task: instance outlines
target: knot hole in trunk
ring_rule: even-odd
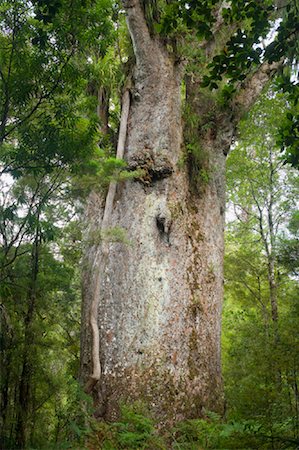
[[[159,214],[156,217],[156,223],[159,233],[160,238],[163,242],[169,246],[170,244],[170,235],[171,223],[171,219],[165,215]]]

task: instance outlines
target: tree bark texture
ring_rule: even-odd
[[[91,333],[89,325],[89,312],[95,290],[99,290],[98,324],[99,328],[101,376],[93,391],[97,409],[96,416],[115,420],[120,401],[142,400],[148,404],[163,424],[168,424],[182,419],[200,417],[205,409],[222,410],[222,389],[220,353],[221,307],[223,295],[223,275],[225,187],[225,160],[234,130],[234,121],[230,112],[221,113],[202,133],[203,120],[216,104],[208,98],[198,94],[198,85],[189,80],[187,87],[187,98],[192,112],[203,118],[196,131],[205,158],[204,167],[209,176],[196,189],[192,189],[193,163],[182,164],[184,154],[182,113],[181,108],[181,71],[160,41],[149,34],[139,1],[130,1],[125,4],[136,59],[125,150],[125,159],[132,170],[141,169],[143,173],[134,180],[118,183],[108,227],[120,227],[125,230],[129,243],[108,243],[109,256],[101,266],[101,249],[95,245],[87,249],[84,264],[81,351],[81,374],[83,383],[87,381],[91,371]],[[88,218],[94,229],[101,229],[103,202],[94,194],[88,208]],[[100,286],[94,287],[96,268],[101,271]]]

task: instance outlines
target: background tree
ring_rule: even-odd
[[[70,214],[63,213],[57,206],[57,198],[52,191],[49,199],[38,202],[37,213],[33,207],[30,221],[30,230],[27,229],[22,241],[18,246],[18,254],[15,258],[16,247],[12,246],[8,255],[9,265],[2,271],[1,294],[1,440],[5,448],[25,448],[29,445],[42,446],[48,436],[49,441],[55,441],[54,432],[56,428],[58,439],[61,425],[60,418],[68,396],[70,401],[76,385],[75,377],[78,368],[79,348],[78,341],[80,306],[80,284],[77,264],[80,253],[77,249],[76,234],[67,231],[66,226],[62,232],[62,222],[69,219]],[[17,221],[19,214],[25,211],[16,209],[10,222]],[[50,193],[49,185],[44,182],[43,193]],[[27,184],[23,200],[30,192]],[[75,242],[66,246],[64,239]],[[15,191],[21,187],[14,185]],[[32,190],[36,187],[32,182]]]
[[[285,240],[289,221],[294,222],[294,212],[297,206],[298,190],[298,174],[282,160],[280,149],[276,143],[275,137],[288,104],[285,96],[270,89],[257,103],[240,128],[240,140],[228,159],[228,196],[233,220],[229,223],[227,235],[226,278],[226,300],[224,312],[224,371],[229,419],[246,421],[263,448],[277,448],[298,443],[298,394],[297,390],[298,376],[296,329],[298,325],[298,284],[296,278],[290,277],[290,272],[281,255]]]
[[[278,307],[277,300],[281,274],[278,269],[278,248],[282,230],[287,224],[296,206],[296,200],[298,192],[298,184],[295,173],[286,166],[276,145],[275,139],[283,114],[287,107],[285,97],[270,91],[261,98],[249,115],[250,128],[247,121],[245,126],[241,127],[242,144],[237,146],[230,156],[228,165],[229,193],[229,198],[235,209],[235,213],[239,219],[238,228],[240,235],[245,240],[245,232],[249,232],[247,243],[247,252],[251,253],[253,262],[255,249],[259,246],[266,258],[266,262],[271,315],[273,322],[278,322]],[[246,258],[244,268],[250,259]]]
[[[89,78],[87,51],[90,45],[106,48],[114,31],[110,17],[112,10],[109,2],[48,2],[2,1],[0,8],[0,88],[1,96],[0,115],[1,213],[0,218],[1,344],[1,441],[6,448],[22,448],[43,445],[47,440],[57,446],[67,433],[68,422],[72,415],[71,407],[66,407],[66,401],[76,397],[77,387],[75,379],[78,368],[78,339],[80,300],[79,264],[80,250],[75,251],[80,241],[76,223],[78,216],[78,204],[72,196],[72,181],[76,175],[85,173],[94,178],[101,169],[102,154],[98,148],[98,121],[96,115],[96,103],[87,93]]]

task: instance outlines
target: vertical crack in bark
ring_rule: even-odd
[[[100,340],[98,322],[98,318],[97,320],[100,295],[101,278],[108,255],[108,247],[107,242],[103,242],[99,250],[101,252],[99,260],[97,264],[94,286],[94,291],[90,309],[90,323],[92,335],[92,347],[91,351],[93,371],[88,380],[84,388],[86,393],[90,393],[95,385],[101,378],[100,345]],[[122,110],[119,134],[116,157],[119,159],[123,159],[127,132],[127,126],[130,104],[130,95],[128,90],[126,90],[123,96],[122,103]],[[101,226],[101,232],[107,230],[112,212],[117,184],[116,180],[109,183],[108,193],[106,199],[102,223]],[[95,258],[96,260],[98,255],[97,254]]]

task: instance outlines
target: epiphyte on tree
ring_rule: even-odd
[[[142,171],[142,175],[137,177],[136,180],[146,185],[151,185],[155,182],[168,177],[173,173],[174,169],[171,163],[165,154],[161,151],[155,151],[151,149],[146,148],[136,152],[128,158],[128,164],[129,170],[138,170]]]

